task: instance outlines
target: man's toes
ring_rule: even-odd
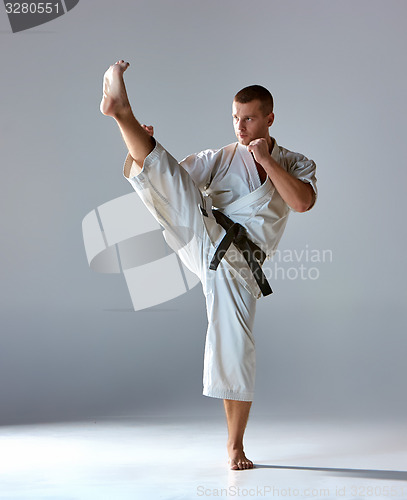
[[[121,60],[122,61],[118,61],[113,65],[109,67],[110,71],[117,73],[122,73],[128,68],[130,64]]]
[[[228,463],[230,467],[231,470],[244,470],[253,468],[253,462],[248,459],[240,459],[236,458],[236,459],[229,458]]]
[[[239,467],[235,460],[229,459],[229,465],[231,470],[239,470]]]
[[[239,470],[244,470],[253,468],[253,463],[249,460],[241,460],[243,461],[238,461],[237,464]]]

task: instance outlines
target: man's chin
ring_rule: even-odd
[[[239,143],[245,146],[249,145],[251,141],[250,138],[246,137],[242,137],[238,136],[237,138]]]

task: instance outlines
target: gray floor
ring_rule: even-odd
[[[381,421],[376,423],[319,421],[315,420],[282,422],[257,416],[250,419],[246,439],[246,453],[256,464],[255,469],[247,471],[229,471],[226,465],[224,420],[218,418],[192,419],[177,419],[172,417],[130,418],[117,420],[2,427],[0,431],[0,499],[57,500],[86,499],[105,500],[227,498],[321,498],[338,499],[407,498],[407,430],[403,423]]]

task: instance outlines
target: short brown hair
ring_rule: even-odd
[[[234,101],[244,104],[250,102],[254,100],[259,100],[261,104],[261,108],[264,114],[267,115],[273,112],[274,103],[273,101],[273,97],[269,91],[266,88],[259,85],[251,85],[240,90],[234,97]]]

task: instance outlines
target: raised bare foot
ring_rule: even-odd
[[[243,448],[236,449],[228,445],[228,453],[229,457],[228,462],[231,470],[240,470],[249,469],[253,468],[253,462],[246,457],[244,453]]]
[[[108,68],[104,75],[103,88],[103,97],[100,105],[100,109],[103,114],[109,116],[116,118],[132,110],[131,109],[126,90],[123,77],[124,71],[129,67],[129,63],[120,60]]]

